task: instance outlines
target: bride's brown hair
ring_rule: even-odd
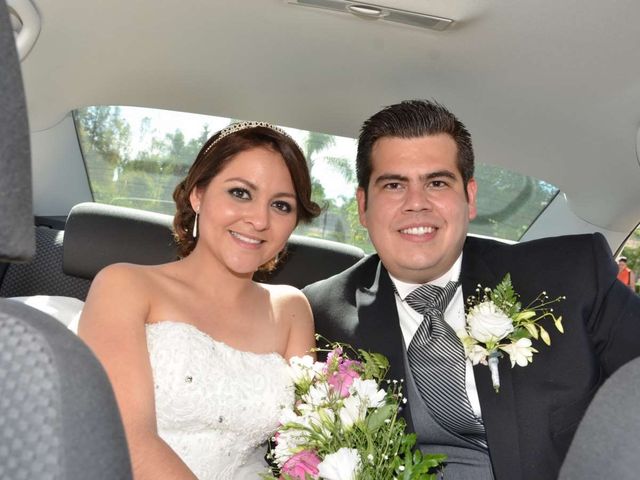
[[[281,155],[291,176],[297,200],[296,223],[309,221],[319,215],[321,209],[311,198],[312,185],[308,168],[304,155],[295,141],[286,134],[268,126],[254,126],[235,130],[230,126],[215,134],[204,144],[191,167],[185,179],[176,186],[173,196],[177,208],[173,223],[174,236],[179,247],[179,256],[183,258],[190,254],[197,244],[198,238],[194,238],[192,233],[195,217],[195,213],[190,202],[190,195],[194,188],[205,188],[209,183],[235,156],[244,151],[259,147],[267,148]],[[276,265],[273,261],[259,268],[262,270],[270,270]]]

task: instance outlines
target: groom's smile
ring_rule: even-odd
[[[419,237],[423,237],[428,234],[433,234],[436,230],[436,228],[432,226],[413,226],[415,227],[410,227],[399,230],[401,234]]]

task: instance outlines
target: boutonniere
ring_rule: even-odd
[[[562,316],[556,316],[551,305],[567,298],[563,296],[552,299],[543,291],[527,306],[523,308],[518,295],[514,290],[509,273],[494,289],[484,288],[479,284],[475,296],[468,297],[466,312],[466,328],[458,332],[465,349],[466,356],[475,366],[479,363],[489,366],[494,389],[498,393],[500,385],[498,362],[504,353],[508,354],[512,368],[516,365],[524,367],[533,361],[533,354],[539,352],[532,345],[531,339],[540,339],[547,345],[551,344],[549,333],[539,322],[546,318],[552,319],[556,329],[563,334]]]

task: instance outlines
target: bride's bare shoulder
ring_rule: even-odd
[[[91,292],[98,292],[102,293],[117,292],[121,294],[134,293],[138,295],[142,294],[146,291],[157,289],[167,275],[167,264],[159,265],[142,265],[126,263],[115,263],[104,268],[97,274],[92,283]]]
[[[310,321],[312,317],[309,302],[303,293],[295,287],[288,285],[276,285],[262,284],[262,287],[266,289],[269,293],[271,303],[275,311],[279,313],[282,318],[296,318],[300,321]]]
[[[306,301],[306,297],[304,295],[299,289],[290,285],[278,284],[257,284],[262,288],[268,292],[271,299],[276,302],[298,302],[302,300]]]

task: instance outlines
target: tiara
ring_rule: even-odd
[[[269,123],[261,121],[242,121],[244,122],[234,123],[220,130],[218,137],[210,144],[203,154],[207,154],[214,146],[224,138],[240,131],[252,128],[261,127],[267,128],[285,136],[296,143],[289,134],[279,127]]]

